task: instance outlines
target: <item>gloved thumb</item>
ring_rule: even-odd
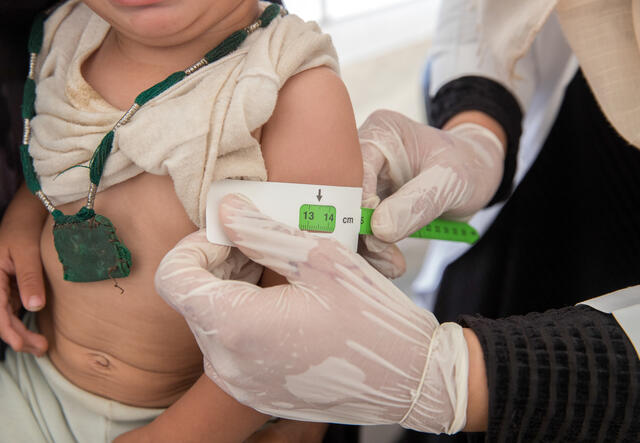
[[[204,229],[189,235],[183,239],[171,250],[165,256],[158,267],[155,277],[155,286],[158,293],[172,306],[179,311],[184,311],[183,307],[179,307],[181,295],[185,294],[192,290],[194,280],[205,281],[218,281],[219,277],[214,276],[214,269],[224,262],[229,254],[230,248],[226,246],[215,245],[209,242],[206,237],[206,232]]]
[[[462,200],[466,198],[468,193],[465,189],[458,189],[469,185],[464,181],[460,180],[455,170],[449,167],[436,164],[424,169],[421,173],[401,187],[396,193],[381,202],[375,210],[371,220],[371,226],[375,236],[384,241],[391,243],[403,239],[432,221],[448,209],[454,207],[458,204],[457,200]]]
[[[363,257],[377,270],[388,278],[394,279],[404,274],[406,270],[406,261],[401,251],[398,246],[392,243],[387,243],[380,240],[372,235],[365,235],[360,237],[360,241],[358,247],[358,253]]]

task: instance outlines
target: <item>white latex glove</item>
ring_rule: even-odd
[[[457,432],[464,426],[466,418],[468,363],[467,349],[461,327],[453,322],[439,325],[433,314],[417,307],[385,277],[374,270],[364,259],[332,240],[299,231],[272,220],[261,213],[245,198],[233,195],[225,197],[220,206],[220,217],[229,238],[251,259],[285,276],[290,284],[263,289],[247,283],[220,280],[206,270],[218,264],[217,246],[208,243],[204,231],[186,237],[163,260],[156,274],[156,287],[161,296],[186,318],[205,357],[205,372],[223,389],[241,402],[267,414],[299,420],[361,424],[399,423],[405,427],[427,432]]]
[[[401,253],[392,243],[408,236],[441,215],[452,218],[464,217],[472,214],[485,206],[496,192],[502,178],[505,149],[495,134],[481,125],[466,122],[446,131],[421,124],[393,111],[375,111],[365,122],[359,130],[364,166],[363,191],[363,206],[376,209],[372,217],[371,224],[375,236],[365,236],[359,251],[379,270],[389,277],[397,277],[405,271],[405,263]]]

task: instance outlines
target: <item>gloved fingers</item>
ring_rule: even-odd
[[[304,233],[297,229],[278,222],[261,213],[250,200],[240,194],[233,194],[224,197],[220,203],[219,214],[223,229],[232,242],[246,255],[253,260],[288,278],[296,278],[298,266],[308,262],[310,252],[318,246],[319,238],[311,234]]]
[[[181,302],[201,286],[209,286],[219,281],[222,276],[215,276],[211,271],[215,271],[217,266],[222,265],[229,254],[230,248],[226,246],[214,245],[206,240],[206,231],[202,230],[189,235],[181,240],[172,250],[167,253],[156,270],[155,281],[156,291],[174,308],[181,312],[185,309]]]
[[[225,280],[238,280],[256,284],[260,279],[263,272],[263,266],[257,263],[252,261],[247,257],[237,248],[232,248],[226,261],[220,266],[226,268],[223,273]]]
[[[386,179],[387,174],[382,172],[382,168],[385,166],[386,160],[381,152],[373,147],[371,142],[361,138],[361,149],[363,160],[363,206],[370,207],[375,207],[379,202],[378,193],[384,194],[388,192],[390,185]]]
[[[177,269],[166,266],[158,270],[155,281],[157,290],[164,300],[184,317],[195,334],[202,334],[206,336],[222,333],[222,338],[231,329],[239,327],[243,323],[236,321],[242,311],[246,319],[255,316],[255,309],[251,309],[252,300],[258,298],[262,289],[250,283],[232,280],[221,280],[202,268],[180,269],[179,263]],[[180,285],[175,283],[176,279],[185,282]],[[227,318],[229,314],[235,314],[232,318]]]
[[[227,246],[213,244],[207,240],[206,231],[204,228],[187,236],[178,242],[176,245],[165,257],[169,261],[175,259],[179,256],[181,261],[197,266],[203,269],[212,270],[221,264],[228,258],[231,248]]]
[[[236,194],[227,196],[221,201],[219,213],[223,227],[228,237],[250,258],[286,277],[289,281],[289,285],[264,289],[260,296],[264,299],[271,296],[284,306],[300,301],[299,307],[308,306],[309,301],[308,296],[313,293],[313,303],[320,303],[323,309],[331,309],[336,297],[340,298],[349,293],[353,295],[349,302],[343,303],[343,311],[349,303],[367,305],[371,310],[388,312],[394,308],[390,306],[408,298],[401,292],[386,278],[374,269],[364,258],[342,246],[339,242],[303,232],[273,220],[263,214],[245,197]],[[277,288],[283,289],[276,293],[272,291]],[[395,301],[390,304],[390,297]]]
[[[376,237],[386,242],[392,243],[407,237],[452,207],[456,207],[468,199],[468,195],[473,191],[470,184],[459,175],[457,171],[453,168],[436,164],[424,170],[395,193],[380,203],[371,218],[371,227]]]
[[[330,298],[354,289],[349,285],[358,285],[364,292],[358,295],[364,302],[376,305],[398,291],[390,281],[374,269],[364,258],[342,246],[339,242],[304,232],[276,221],[263,214],[244,196],[233,194],[222,199],[219,212],[224,231],[240,250],[253,260],[277,272],[287,278],[290,284],[287,288],[294,289],[301,287],[313,288],[316,293]],[[393,260],[405,260],[392,247]],[[264,294],[269,294],[272,288],[264,289]],[[400,292],[399,298],[407,297]]]
[[[388,278],[397,278],[404,274],[406,270],[406,264],[405,259],[401,251],[395,244],[384,242],[371,235],[360,237],[358,253],[366,259],[368,263],[372,265],[377,270]]]
[[[469,182],[473,182],[474,186],[469,189],[468,197],[465,202],[460,202],[457,207],[452,207],[446,212],[455,217],[467,216],[481,209],[491,200],[498,188],[502,179],[504,164],[505,148],[498,137],[491,130],[475,124],[465,123],[456,126],[448,131],[451,136],[459,139],[456,146],[460,152],[459,156],[465,153],[468,161],[460,162],[464,169]]]
[[[366,200],[376,195],[383,198],[389,195],[412,177],[414,170],[405,146],[403,127],[409,119],[396,112],[384,110],[378,110],[371,114],[359,129],[359,136],[364,165],[363,188],[363,201],[366,207],[376,207],[367,204]]]

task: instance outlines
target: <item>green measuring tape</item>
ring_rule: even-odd
[[[411,238],[417,238],[432,239],[462,242],[473,244],[478,240],[479,236],[478,232],[472,227],[466,223],[455,221],[437,219],[410,235]],[[304,204],[300,207],[299,214],[299,229],[306,231],[330,233],[334,232],[337,222],[349,224],[358,222],[351,217],[343,217],[343,219],[339,219],[334,206],[309,204]],[[361,208],[360,234],[367,235],[373,234],[371,227],[371,218],[374,210],[367,208]]]

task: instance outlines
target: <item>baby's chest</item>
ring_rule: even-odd
[[[197,348],[183,318],[176,312],[155,292],[154,279],[157,266],[167,252],[182,238],[195,230],[174,193],[171,178],[144,174],[97,194],[95,211],[109,218],[115,227],[117,236],[131,252],[132,271],[128,277],[89,283],[65,282],[53,241],[52,228],[53,223],[50,219],[44,229],[41,241],[41,254],[49,283],[54,329],[57,333],[84,348],[95,349],[133,366],[148,368],[164,365],[159,356],[166,352],[166,344],[170,343],[187,357],[188,362],[173,362],[180,367],[189,367],[198,357]],[[73,214],[85,202],[77,202],[60,207],[67,214]]]

